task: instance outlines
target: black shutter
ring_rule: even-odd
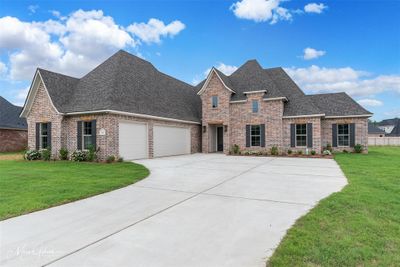
[[[332,124],[332,147],[337,147],[337,124]]]
[[[96,150],[97,146],[96,148],[96,120],[92,120],[91,124],[92,130],[91,128],[92,132],[92,144],[95,150]]]
[[[312,123],[307,123],[307,147],[312,148],[313,146],[313,130]]]
[[[261,124],[260,127],[260,143],[261,147],[265,147],[265,124]]]
[[[47,138],[48,140],[47,145],[47,149],[51,149],[52,145],[51,141],[52,139],[52,135],[51,122],[48,122],[47,125],[47,133],[48,137]]]
[[[246,125],[246,147],[250,147],[250,132],[251,130],[250,125]]]
[[[78,150],[82,150],[82,121],[78,121],[77,124],[77,148]]]
[[[40,148],[40,123],[36,123],[35,133],[36,143],[36,150],[39,150]]]
[[[350,147],[354,147],[355,145],[355,123],[351,123],[350,126]]]
[[[291,147],[295,147],[296,146],[295,143],[296,135],[295,137],[296,125],[294,124],[290,124],[290,145]]]

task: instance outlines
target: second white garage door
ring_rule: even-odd
[[[154,150],[154,157],[168,156],[186,154],[190,154],[191,150],[190,139],[191,141],[190,134],[190,129],[188,128],[175,127],[154,125],[153,130],[153,135],[154,141],[153,143],[154,147],[153,152]]]
[[[119,125],[119,152],[120,156],[127,160],[148,158],[148,151],[147,124],[142,123],[120,122]]]

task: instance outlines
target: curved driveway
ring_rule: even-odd
[[[340,189],[348,182],[335,161],[327,159],[316,159],[257,157],[239,157],[216,154],[196,154],[137,161],[151,169],[151,176],[131,186],[94,197],[0,222],[0,266],[149,266],[265,266],[265,262],[290,226],[321,199]]]

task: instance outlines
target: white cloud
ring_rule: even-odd
[[[304,52],[303,58],[304,60],[308,60],[315,59],[322,56],[326,54],[326,51],[321,50],[317,50],[313,48],[308,47],[306,48],[305,48],[303,52]]]
[[[307,13],[315,13],[319,14],[323,12],[323,10],[327,8],[327,6],[322,3],[316,4],[318,3],[310,3],[304,6],[304,11]]]
[[[231,9],[237,18],[252,20],[257,22],[272,21],[269,23],[274,24],[280,20],[291,20],[292,16],[287,8],[280,7],[281,0],[241,0],[231,5],[230,9]]]
[[[220,62],[215,68],[217,69],[226,75],[231,75],[232,73],[238,69],[238,67],[237,66],[229,65],[223,64],[225,63]],[[211,70],[211,68],[209,68],[204,72],[204,76],[207,77],[207,76]]]
[[[178,20],[176,20],[166,25],[165,26],[164,22],[154,18],[152,18],[146,23],[134,23],[127,27],[127,30],[144,42],[147,43],[161,43],[161,37],[168,37],[166,36],[172,37],[176,35],[184,29],[185,29],[185,24]]]
[[[8,70],[6,65],[4,65],[6,64],[0,61],[0,76],[1,76],[7,72],[7,70]]]
[[[8,16],[0,18],[0,49],[8,53],[9,78],[13,80],[30,80],[36,68],[40,67],[78,77],[86,73],[119,49],[133,48],[137,52],[139,41],[135,39],[136,35],[132,36],[125,27],[116,23],[112,17],[104,15],[102,10],[94,10],[88,11],[78,10],[63,18],[59,12],[53,11],[57,19],[44,21],[30,22],[25,22],[13,17]],[[153,25],[164,25],[158,35],[149,39],[159,41],[161,37],[172,36],[180,32],[184,27],[183,23],[176,21],[166,25],[161,21],[152,18]]]
[[[326,68],[313,65],[307,68],[297,68],[293,67],[289,68],[285,68],[285,70],[296,82],[303,89],[310,93],[345,92],[353,96],[357,96],[370,97],[385,91],[390,91],[400,94],[400,75],[381,75],[373,77],[368,72],[356,70],[350,67],[340,68]]]
[[[392,109],[386,112],[384,112],[384,115],[390,117],[395,117],[400,118],[400,108],[395,108],[393,109]]]
[[[28,9],[30,13],[31,14],[37,13],[36,12],[39,7],[38,5],[30,5],[29,4]]]
[[[366,98],[367,99],[362,99],[357,101],[359,104],[365,107],[373,107],[382,106],[383,104],[383,102],[379,100],[374,99],[370,99]]]

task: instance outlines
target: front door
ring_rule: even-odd
[[[223,127],[217,127],[217,151],[223,151]]]

